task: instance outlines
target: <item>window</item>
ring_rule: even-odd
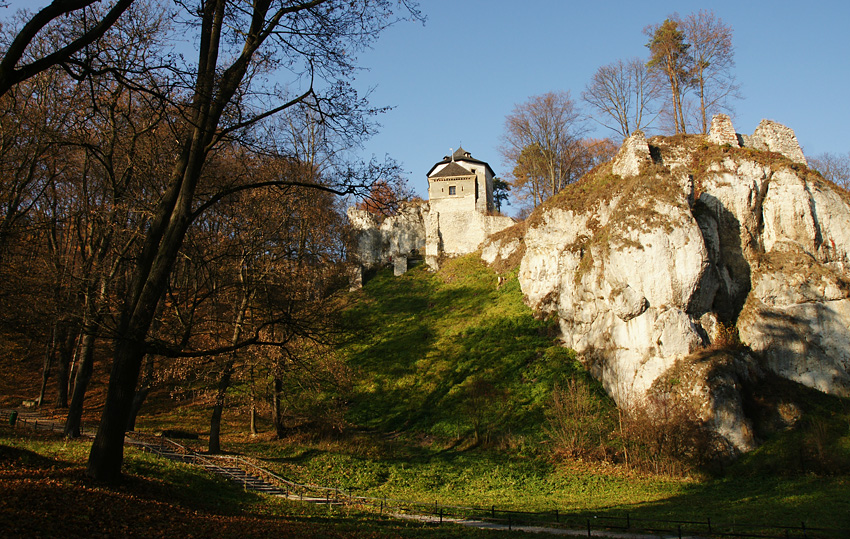
[[[456,186],[449,186],[449,195],[455,195],[456,193]]]

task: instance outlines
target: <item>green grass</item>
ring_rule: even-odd
[[[294,480],[353,490],[356,494],[444,504],[536,511],[554,510],[647,518],[796,525],[805,520],[811,526],[850,528],[847,500],[850,489],[846,475],[816,476],[792,471],[780,477],[769,470],[788,466],[787,458],[771,457],[775,445],[788,448],[787,438],[807,439],[806,430],[774,433],[764,448],[747,457],[720,478],[674,478],[635,474],[617,465],[553,461],[544,416],[554,385],[576,376],[599,392],[599,385],[588,376],[570,352],[553,344],[551,322],[535,319],[524,303],[514,274],[498,289],[496,275],[473,256],[448,261],[439,272],[432,274],[419,267],[398,278],[387,271],[379,272],[355,297],[346,315],[364,331],[343,349],[343,355],[354,374],[348,414],[349,432],[334,440],[293,437],[290,444],[277,442],[243,443],[233,448],[254,454],[279,473]],[[829,407],[839,406],[834,399],[813,399],[813,414],[822,418]]]
[[[498,288],[496,275],[474,256],[449,261],[436,274],[419,267],[398,278],[383,270],[352,296],[344,316],[355,332],[339,353],[350,372],[350,386],[308,398],[344,401],[345,430],[321,435],[295,428],[286,440],[272,440],[267,422],[264,435],[254,439],[246,437],[247,420],[234,421],[236,411],[225,412],[224,448],[258,458],[265,466],[290,479],[349,490],[355,494],[428,503],[533,511],[554,511],[641,518],[783,525],[800,525],[850,529],[850,486],[842,455],[850,455],[850,425],[847,401],[773,382],[753,393],[765,411],[786,400],[804,404],[802,419],[794,429],[757,431],[766,443],[717,477],[672,478],[635,473],[618,464],[554,460],[545,414],[554,386],[575,377],[597,392],[602,391],[567,350],[554,344],[552,322],[535,318],[524,303],[514,273]],[[157,429],[180,428],[206,432],[209,413],[206,403],[154,405],[157,414],[140,416],[140,424]],[[212,510],[227,504],[258,514],[260,504],[212,497]],[[133,458],[127,468],[152,475],[155,463]],[[822,438],[825,457],[814,467],[813,439]],[[334,521],[338,529],[363,525],[360,518],[355,523]],[[168,482],[188,483],[179,471]],[[337,517],[320,514],[302,517],[308,519]],[[206,497],[206,486],[192,491]]]
[[[627,472],[621,467],[588,463],[554,463],[538,458],[522,458],[503,451],[441,451],[392,442],[350,438],[343,441],[281,446],[277,443],[254,444],[250,451],[262,459],[265,466],[290,479],[334,487],[359,495],[446,505],[469,506],[524,511],[549,511],[619,517],[629,514],[631,518],[698,521],[710,520],[720,524],[751,524],[797,526],[805,520],[807,526],[850,529],[850,479],[846,476],[819,476],[811,474],[754,477],[731,468],[725,477],[703,480],[654,476]]]
[[[582,371],[571,352],[552,343],[552,322],[537,320],[523,303],[516,275],[510,275],[506,283],[498,288],[496,275],[474,255],[448,261],[437,274],[430,274],[421,265],[399,278],[384,270],[368,282],[346,314],[351,324],[355,324],[366,335],[345,347],[341,352],[356,375],[348,418],[353,425],[388,432],[419,433],[468,443],[523,438],[539,442],[544,408],[554,385]]]
[[[440,526],[387,518],[349,508],[340,508],[289,501],[244,491],[234,484],[191,465],[172,462],[128,447],[125,456],[125,479],[119,487],[107,487],[91,483],[83,476],[83,465],[91,444],[86,441],[67,441],[57,437],[0,427],[0,523],[5,537],[74,537],[134,535],[138,536],[247,538],[271,536],[313,538],[327,537],[406,538],[491,538],[494,532],[449,525]],[[532,537],[528,534],[511,532],[498,537]]]

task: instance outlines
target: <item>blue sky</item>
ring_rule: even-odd
[[[850,1],[840,0],[799,2],[786,0],[688,1],[636,1],[579,2],[563,0],[420,0],[426,23],[403,23],[386,30],[372,50],[360,54],[359,64],[367,70],[357,73],[356,86],[363,93],[373,88],[372,105],[395,107],[379,119],[382,131],[358,152],[362,158],[390,156],[401,162],[411,185],[423,197],[427,192],[426,171],[459,143],[475,157],[488,162],[499,176],[508,170],[498,152],[505,116],[529,97],[551,91],[570,91],[576,100],[597,68],[618,59],[646,56],[644,26],[658,23],[675,11],[684,16],[708,8],[734,29],[735,72],[745,98],[737,102],[733,122],[738,132],[751,134],[762,118],[774,119],[794,129],[806,155],[850,152],[850,32]],[[12,9],[0,11],[0,17],[7,18],[16,7],[41,8],[48,0],[11,0]],[[607,136],[611,133],[600,128],[593,136]]]
[[[569,2],[565,0],[421,0],[427,23],[405,23],[388,29],[372,50],[360,55],[360,64],[370,70],[357,75],[357,87],[362,91],[374,86],[372,104],[396,107],[381,118],[382,131],[364,147],[363,156],[388,154],[402,163],[411,184],[421,196],[428,193],[425,175],[433,164],[460,144],[475,157],[489,162],[498,176],[508,169],[497,152],[506,114],[527,98],[550,91],[569,90],[576,99],[597,68],[618,59],[646,55],[644,26],[661,22],[675,10],[682,16],[708,8],[734,29],[735,72],[745,98],[736,102],[733,123],[739,133],[751,133],[763,117],[776,120],[794,129],[806,155],[850,152],[850,31],[850,1],[761,1],[741,0],[733,2],[647,1]],[[610,135],[601,128],[595,136]]]

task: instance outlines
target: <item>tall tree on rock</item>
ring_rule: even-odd
[[[680,21],[679,25],[689,46],[688,52],[692,60],[692,74],[693,84],[699,99],[699,123],[702,134],[707,134],[710,124],[710,118],[715,114],[722,111],[730,111],[730,100],[740,97],[738,85],[732,72],[734,65],[734,50],[732,44],[733,29],[727,25],[711,11],[700,10],[698,13],[689,15]]]
[[[149,330],[188,228],[201,213],[230,194],[256,188],[287,184],[289,180],[272,178],[260,183],[235,185],[199,198],[199,184],[207,158],[224,139],[235,137],[274,114],[305,103],[319,111],[324,122],[334,122],[342,132],[351,136],[369,134],[371,125],[367,118],[369,110],[344,80],[353,71],[352,52],[369,45],[396,17],[391,13],[396,3],[389,0],[346,2],[339,0],[256,0],[249,4],[227,0],[206,0],[193,7],[187,2],[180,2],[187,16],[197,17],[196,26],[200,34],[197,65],[194,69],[183,125],[176,129],[181,144],[169,177],[147,227],[126,299],[121,309],[109,386],[100,424],[89,458],[87,474],[98,480],[114,482],[121,476],[124,436],[143,357],[150,349],[147,343]],[[342,194],[368,188],[367,181],[351,167],[334,174],[334,184],[312,185],[318,189]],[[297,76],[284,87],[302,87],[298,95],[274,94],[268,89],[261,93],[253,86],[278,69]],[[324,79],[323,93],[318,92],[312,82],[317,77]],[[414,6],[406,5],[408,12],[417,17]],[[371,175],[373,167],[366,167],[366,175]]]
[[[689,53],[690,46],[686,41],[685,36],[675,18],[668,18],[662,24],[648,27],[643,31],[650,39],[646,45],[650,50],[650,58],[647,65],[651,73],[665,80],[669,86],[671,94],[670,112],[672,116],[675,134],[686,133],[686,125],[684,113],[684,101],[685,93],[692,84],[692,59]]]
[[[626,60],[620,60],[599,68],[585,88],[581,98],[599,113],[592,119],[627,138],[633,131],[645,129],[653,122],[658,113],[653,104],[659,94],[657,81],[649,75],[645,63],[637,57]]]
[[[530,193],[534,207],[580,177],[584,170],[581,166],[585,150],[580,141],[587,130],[584,117],[568,92],[549,92],[532,98],[524,103],[516,105],[512,113],[506,117],[503,144],[500,150],[506,163],[512,164],[514,193],[518,194],[523,191]]]

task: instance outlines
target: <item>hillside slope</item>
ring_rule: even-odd
[[[342,352],[354,374],[348,420],[357,425],[387,432],[402,430],[465,443],[496,442],[511,434],[539,439],[544,429],[544,411],[554,387],[576,376],[595,386],[595,391],[603,398],[599,384],[589,378],[570,352],[553,341],[556,328],[552,322],[537,320],[524,302],[515,275],[504,278],[501,285],[497,276],[474,255],[448,261],[437,273],[429,273],[422,265],[397,278],[389,271],[381,271],[354,295],[354,303],[345,316],[361,332]]]

